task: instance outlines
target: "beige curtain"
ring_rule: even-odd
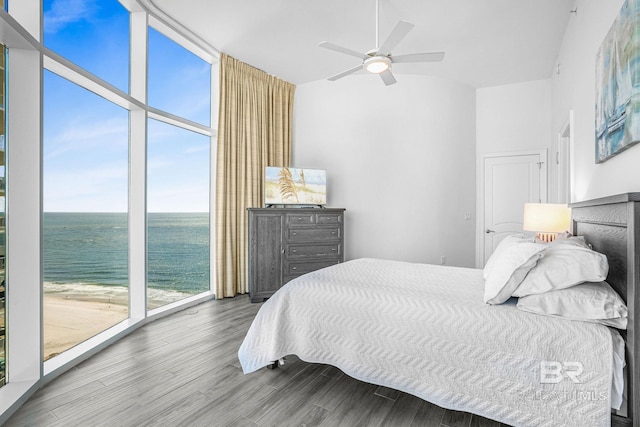
[[[247,271],[247,207],[262,207],[264,171],[266,166],[289,166],[291,147],[291,129],[295,86],[222,53],[220,60],[220,103],[217,144],[216,193],[216,298],[230,297],[248,292]]]

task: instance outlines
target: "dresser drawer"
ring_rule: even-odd
[[[316,213],[301,213],[299,214],[286,214],[285,221],[286,225],[294,227],[297,226],[307,226],[316,224]]]
[[[294,260],[316,258],[339,257],[342,253],[341,243],[335,242],[336,243],[303,244],[288,244],[284,254],[288,260]]]
[[[337,227],[313,228],[293,227],[286,230],[286,240],[290,242],[319,242],[333,240],[337,240],[341,238],[341,229]]]
[[[332,259],[330,260],[308,261],[293,262],[289,262],[285,263],[285,276],[297,276],[311,272],[316,270],[334,265],[340,263],[340,260],[336,259]]]
[[[339,225],[341,222],[342,215],[341,214],[329,213],[320,213],[318,214],[317,215],[317,224],[322,225]]]

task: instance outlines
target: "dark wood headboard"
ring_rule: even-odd
[[[612,424],[616,426],[629,426],[640,427],[640,322],[640,315],[638,311],[640,304],[640,193],[628,193],[609,197],[571,204],[573,234],[584,236],[593,249],[607,256],[609,264],[609,273],[606,280],[621,296],[625,301],[629,310],[628,327],[626,333],[622,334],[626,341],[627,377],[624,382],[627,394],[627,417],[612,416]]]

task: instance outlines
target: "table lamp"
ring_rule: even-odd
[[[551,242],[555,240],[558,234],[569,230],[571,218],[571,211],[566,204],[534,203],[525,203],[524,210],[523,231],[536,231],[536,239],[546,242]]]

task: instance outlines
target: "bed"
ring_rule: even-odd
[[[407,392],[448,409],[470,412],[511,425],[540,426],[638,425],[636,394],[638,379],[635,374],[638,340],[634,312],[637,303],[638,257],[639,195],[634,193],[572,205],[574,234],[583,235],[596,251],[606,254],[609,261],[608,281],[626,302],[629,309],[627,332],[622,334],[601,324],[572,321],[529,313],[517,308],[515,297],[496,305],[485,304],[483,270],[369,259],[358,259],[301,276],[283,287],[261,307],[238,353],[244,373],[252,372],[293,353],[304,361],[334,365],[354,378]],[[611,415],[611,406],[617,406],[622,398],[622,367],[626,348],[626,416]]]

